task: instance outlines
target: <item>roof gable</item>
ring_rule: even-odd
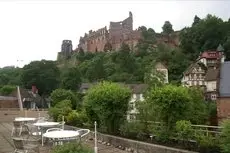
[[[197,73],[200,67],[202,70],[206,70],[198,63],[200,62],[196,62],[196,63],[191,64],[186,70],[184,73],[185,75],[191,73]]]

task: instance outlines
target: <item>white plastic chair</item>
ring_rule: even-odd
[[[33,151],[39,153],[39,146],[37,145],[32,144],[28,143],[30,141],[27,141],[27,143],[24,142],[26,141],[21,138],[11,138],[13,139],[14,147],[15,151],[14,149],[14,153],[19,153],[17,152],[23,153],[21,152],[26,153],[30,152],[28,151]]]
[[[80,138],[81,138],[89,134],[90,132],[90,130],[88,129],[81,129],[76,131],[79,132],[80,136]]]
[[[11,136],[12,136],[16,133],[19,135],[17,136],[21,136],[21,135],[23,128],[23,122],[19,121],[13,121],[13,126]]]

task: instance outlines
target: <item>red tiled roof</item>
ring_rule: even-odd
[[[200,56],[200,58],[213,59],[221,58],[221,56],[220,52],[216,51],[204,51]]]

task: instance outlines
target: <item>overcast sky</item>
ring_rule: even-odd
[[[191,1],[180,1],[164,0],[160,1],[126,0],[127,1],[118,0],[114,1],[110,0],[93,1],[87,0],[83,1],[75,0],[70,1],[64,0],[49,0],[31,1],[1,0],[0,5],[0,67],[11,65],[17,65],[21,66],[28,63],[33,60],[47,59],[48,60],[55,60],[61,47],[61,43],[63,39],[69,39],[73,41],[74,48],[76,47],[80,36],[91,29],[94,30],[106,26],[108,27],[110,21],[119,21],[128,17],[130,11],[132,11],[134,20],[134,29],[142,25],[153,28],[155,31],[160,32],[164,21],[168,20],[172,23],[174,30],[179,30],[186,26],[190,26],[195,15],[197,15],[202,18],[208,14],[212,14],[227,20],[230,16],[230,1],[201,1],[197,0]]]

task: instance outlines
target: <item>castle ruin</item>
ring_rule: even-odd
[[[110,22],[110,25],[108,30],[106,26],[102,28],[95,31],[90,30],[89,33],[84,35],[84,37],[80,37],[79,43],[78,45],[78,49],[82,49],[84,51],[95,52],[99,51],[103,51],[118,50],[120,47],[122,43],[127,43],[125,44],[129,45],[130,49],[133,49],[136,45],[141,37],[141,32],[137,30],[133,30],[133,16],[131,12],[129,12],[129,17],[122,21],[116,22]]]

